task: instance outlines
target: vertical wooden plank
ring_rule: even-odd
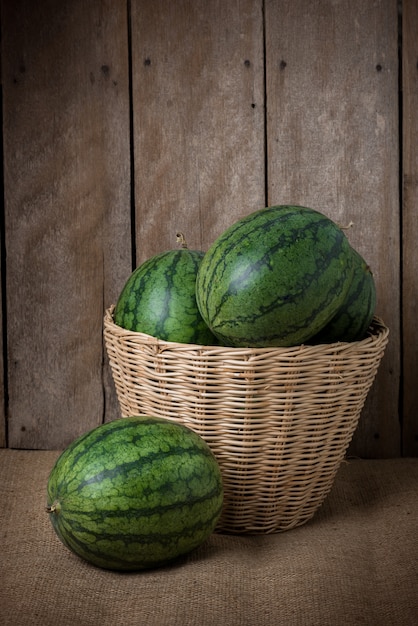
[[[376,279],[378,298],[377,312],[391,329],[390,343],[364,410],[352,446],[352,454],[369,457],[397,456],[400,452],[398,401],[400,368],[399,307],[399,198],[397,4],[395,0],[380,0],[370,3],[359,0],[328,0],[281,2],[266,0],[266,66],[268,165],[268,202],[303,204],[322,211],[340,224],[355,223],[348,235],[350,241],[371,265]]]
[[[418,3],[414,0],[404,0],[402,20],[403,84],[403,272],[403,432],[403,455],[408,456],[418,456],[418,341],[416,315],[418,304],[418,257],[417,253],[418,231],[417,215],[418,199]]]
[[[4,356],[3,333],[4,326],[3,311],[3,287],[1,284],[0,293],[0,447],[6,447],[7,443],[6,415],[5,390],[6,383],[4,369]],[[1,169],[0,174],[0,194],[1,192],[0,205],[1,216],[0,223],[0,270],[1,282],[3,282],[3,273],[4,269],[2,259],[4,252],[3,248],[4,244],[4,200],[3,159],[3,127],[1,127],[0,134],[0,165]],[[3,120],[2,109],[2,87],[0,86],[0,119]],[[0,50],[0,69],[1,67],[1,48]],[[1,28],[1,12],[0,14],[0,30]],[[0,76],[0,84],[1,86],[1,74]]]
[[[4,369],[3,346],[3,297],[0,290],[0,448],[6,447],[7,443],[7,439],[5,401],[5,382]],[[0,274],[2,270],[2,263],[0,257]]]
[[[136,214],[137,218],[137,263],[141,262],[153,254],[176,246],[175,235],[178,230],[184,232],[190,248],[206,249],[223,230],[237,219],[265,205],[263,40],[262,1],[234,0],[230,2],[197,0],[181,0],[177,2],[132,0],[132,52],[133,74]]]
[[[3,355],[1,352],[0,361],[0,448],[4,448],[7,444],[6,429],[5,400],[4,371],[4,364]],[[0,332],[2,332],[3,320],[3,316],[0,308]],[[3,350],[3,344],[2,335],[0,335],[0,349]],[[0,296],[0,302],[2,299],[1,294]],[[1,262],[0,264],[0,271],[1,269]]]
[[[0,294],[0,447],[6,447],[7,443],[5,391],[4,357],[3,334],[4,323],[3,314],[3,294],[1,287]],[[4,186],[3,175],[3,130],[1,126],[0,137],[1,144],[0,149],[0,165],[1,169],[0,176],[0,190],[1,195],[0,204],[1,215],[0,228],[0,244],[1,248],[0,253],[0,275],[3,279],[3,273],[4,269],[2,259],[4,252],[3,248],[4,242],[4,194],[3,190]],[[3,120],[2,109],[2,87],[0,87],[0,95],[1,99],[0,106],[0,119]],[[1,47],[0,49],[0,86],[1,84]],[[1,11],[0,13],[0,33],[1,31]]]
[[[126,3],[101,0],[64,2],[18,0],[12,3],[2,0],[6,238],[9,399],[9,431],[11,447],[40,448],[61,448],[81,433],[103,421],[105,408],[102,329],[103,309],[114,299],[130,266],[129,95]]]

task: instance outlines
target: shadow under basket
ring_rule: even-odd
[[[157,339],[145,334],[126,330],[113,323],[113,306],[106,311],[104,322],[104,337],[122,416],[141,415],[161,416],[184,424],[202,436],[217,458],[224,481],[224,506],[216,531],[220,532],[253,534],[286,531],[310,520],[328,494],[354,432],[368,392],[374,380],[388,341],[389,329],[375,316],[364,341],[284,348],[234,348],[173,343]]]

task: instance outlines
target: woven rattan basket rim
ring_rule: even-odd
[[[231,351],[235,356],[261,355],[288,356],[298,354],[302,351],[312,355],[338,351],[350,350],[358,348],[362,352],[370,348],[376,348],[375,344],[380,343],[386,345],[389,333],[389,329],[380,317],[375,315],[364,339],[352,342],[339,342],[324,344],[304,344],[288,347],[240,347],[214,346],[195,344],[189,344],[166,341],[144,333],[125,329],[117,325],[113,319],[114,303],[105,311],[104,324],[105,330],[109,331],[115,337],[138,344],[145,344],[157,347],[159,352],[166,350],[180,350],[184,353],[188,351],[195,353],[197,350],[219,355],[231,355]]]

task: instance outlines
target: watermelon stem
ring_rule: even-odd
[[[184,249],[187,249],[187,243],[184,234],[181,232],[177,232],[176,235],[176,239],[178,243],[181,243],[181,247]]]
[[[58,514],[60,511],[60,505],[58,501],[55,501],[54,503],[46,507],[46,510],[48,514],[54,513]]]
[[[350,220],[349,224],[344,226],[340,224],[338,224],[338,225],[341,230],[348,230],[354,226],[354,222]]]

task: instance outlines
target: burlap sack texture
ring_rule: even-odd
[[[170,567],[130,574],[122,574],[96,569],[72,554],[57,540],[45,510],[45,489],[48,476],[58,452],[2,450],[0,454],[1,497],[0,518],[1,547],[0,560],[0,624],[9,626],[134,626],[329,626],[350,625],[412,626],[418,623],[418,459],[368,460],[350,460],[341,466],[332,490],[322,507],[310,522],[294,530],[267,536],[236,536],[215,534],[202,546]]]

